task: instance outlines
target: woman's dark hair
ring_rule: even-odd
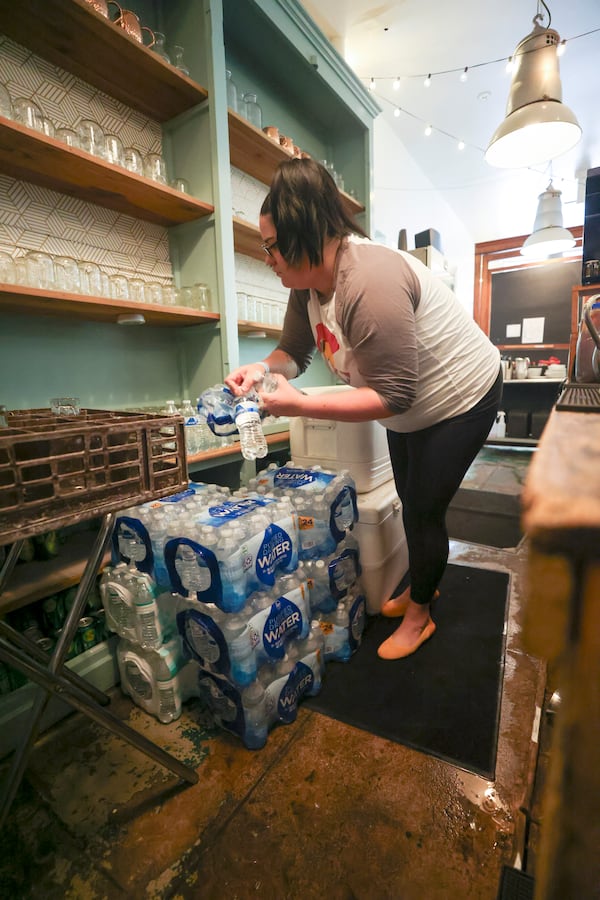
[[[273,177],[268,194],[263,203],[260,214],[271,216],[276,230],[278,250],[289,265],[297,265],[306,257],[312,266],[319,265],[323,258],[323,248],[325,240],[353,233],[367,236],[345,209],[344,201],[332,177],[325,167],[309,158],[287,160],[280,163]]]

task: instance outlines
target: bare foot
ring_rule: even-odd
[[[430,609],[428,604],[422,605],[409,601],[404,618],[400,625],[386,641],[382,643],[378,649],[378,654],[380,658],[391,660],[403,658],[413,653],[427,640],[434,634],[436,627],[429,614]]]

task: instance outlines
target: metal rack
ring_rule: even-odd
[[[8,427],[0,431],[0,545],[11,544],[0,574],[0,615],[2,611],[2,595],[18,558],[25,538],[92,518],[101,517],[101,524],[60,637],[49,656],[0,618],[0,660],[20,671],[39,686],[30,714],[28,726],[15,755],[0,801],[0,827],[4,823],[25,771],[29,754],[37,737],[40,720],[51,695],[56,695],[190,784],[198,782],[197,773],[127,725],[105,708],[110,698],[65,668],[65,660],[84,608],[88,594],[110,542],[115,512],[126,506],[139,504],[169,495],[187,487],[184,428],[182,418],[84,409],[77,416],[56,416],[48,409],[7,412]]]

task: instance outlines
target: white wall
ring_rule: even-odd
[[[374,174],[374,193],[372,203],[372,236],[390,246],[397,247],[399,229],[406,228],[408,249],[414,249],[414,235],[429,228],[434,228],[440,233],[443,252],[452,266],[456,266],[455,292],[463,305],[471,312],[473,307],[474,250],[475,239],[429,181],[381,115],[375,120],[373,164]]]

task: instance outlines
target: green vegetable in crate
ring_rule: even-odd
[[[33,541],[31,538],[26,538],[23,543],[20,553],[19,558],[19,562],[23,562],[25,563],[33,561],[35,557],[35,549]]]
[[[60,541],[57,531],[50,531],[44,534],[34,536],[35,558],[42,560],[48,560],[58,556]]]

